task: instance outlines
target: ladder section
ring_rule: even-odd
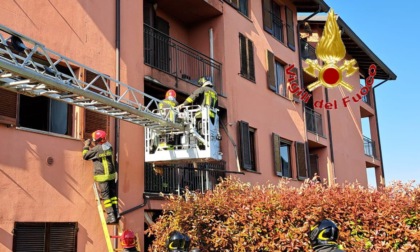
[[[47,48],[42,44],[12,30],[0,24],[0,87],[21,94],[31,96],[44,96],[88,109],[109,116],[162,132],[170,132],[176,130],[183,130],[183,124],[171,121],[168,113],[154,113],[152,110],[157,108],[161,100],[155,98],[132,87],[55,52]],[[90,72],[92,81],[87,82],[79,79],[76,69],[84,69]],[[178,110],[172,109],[172,113],[178,114]],[[117,95],[116,86],[121,91]],[[148,100],[147,104],[142,104],[144,100]]]
[[[95,182],[93,185],[93,188],[97,205],[97,207],[99,215],[101,221],[101,225],[103,230],[108,252],[112,252],[116,251],[113,247],[112,245],[111,238],[117,238],[120,236],[111,236],[109,233],[108,227],[105,220],[104,213],[98,191]],[[123,233],[118,222],[118,232],[121,233]]]

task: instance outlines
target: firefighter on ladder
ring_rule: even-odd
[[[113,224],[117,223],[118,209],[117,205],[118,201],[116,194],[117,184],[116,186],[117,177],[117,173],[115,169],[113,157],[113,150],[111,144],[106,139],[106,132],[102,130],[96,130],[92,135],[92,139],[88,139],[84,142],[83,155],[83,160],[91,160],[94,165],[94,179],[96,186],[100,192],[100,196],[103,202],[107,216],[106,220],[107,224]],[[94,146],[90,147],[93,141]]]
[[[138,252],[137,247],[136,249],[137,244],[137,240],[136,236],[133,231],[129,230],[125,230],[120,237],[121,244],[123,248],[123,252]]]

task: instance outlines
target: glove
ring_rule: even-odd
[[[176,107],[178,110],[179,110],[183,108],[184,106],[184,104],[181,104]]]
[[[118,179],[118,172],[115,172],[115,183],[117,183]]]
[[[86,141],[85,139],[84,145],[85,143],[85,147],[89,147],[91,144],[92,140],[91,139],[87,139]]]

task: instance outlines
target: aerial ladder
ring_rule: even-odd
[[[145,127],[145,161],[155,164],[181,162],[208,162],[221,160],[219,126],[217,110],[208,107],[194,106],[187,106],[181,111],[175,108],[159,109],[160,100],[132,87],[49,49],[42,44],[28,37],[0,24],[0,88],[20,94],[34,97],[43,96],[90,110],[98,113]],[[93,74],[93,78],[88,83],[80,79],[76,73],[75,69],[84,69]],[[173,146],[169,148],[159,145],[162,139],[176,139]],[[119,86],[122,93],[117,93],[112,87]],[[216,118],[210,118],[210,112],[216,114]],[[200,111],[202,115],[199,119],[195,115]],[[145,105],[143,101],[148,101]]]

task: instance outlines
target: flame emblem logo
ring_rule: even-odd
[[[347,77],[353,75],[359,68],[355,67],[356,61],[355,59],[345,60],[342,66],[338,66],[337,63],[345,57],[346,51],[344,44],[341,38],[341,34],[339,27],[335,18],[333,9],[330,9],[325,25],[322,36],[316,48],[316,55],[325,63],[321,67],[316,60],[305,59],[305,61],[309,66],[303,69],[308,74],[318,79],[317,81],[310,84],[307,88],[310,92],[322,85],[327,88],[333,88],[341,85],[349,91],[353,91],[353,87],[342,79],[345,71]],[[318,71],[318,76],[315,75],[316,71]]]

